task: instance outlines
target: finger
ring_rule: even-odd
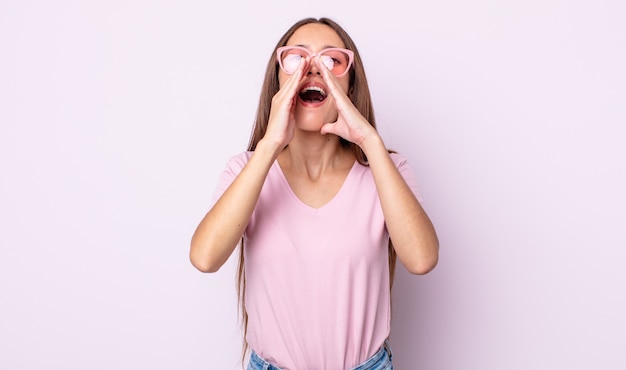
[[[331,95],[335,98],[335,100],[345,104],[349,103],[349,99],[347,96],[339,86],[338,78],[322,63],[319,56],[316,58],[316,61],[318,68],[321,72],[324,81],[328,87]]]
[[[322,135],[329,134],[337,134],[336,129],[336,124],[334,123],[327,123],[321,126],[320,132]]]
[[[290,99],[290,110],[293,110],[297,102],[298,88],[303,77],[307,64],[307,59],[302,58],[299,65],[298,69],[292,74],[286,83],[284,87],[286,90],[287,95]]]
[[[299,65],[295,72],[288,78],[281,90],[284,89],[294,94],[301,80],[307,63],[307,59],[303,58],[300,61]]]

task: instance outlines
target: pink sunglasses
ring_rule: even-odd
[[[302,58],[313,58],[319,56],[321,61],[335,76],[340,77],[346,74],[352,65],[354,58],[354,54],[351,50],[340,48],[327,48],[322,50],[317,53],[313,53],[304,47],[298,46],[285,46],[277,48],[277,59],[280,66],[283,71],[288,74],[293,74],[297,69]]]

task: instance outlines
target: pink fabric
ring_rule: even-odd
[[[378,196],[370,169],[355,162],[340,191],[329,203],[318,209],[307,206],[294,194],[276,161],[269,172],[253,215],[245,233],[246,306],[249,317],[247,340],[253,350],[261,357],[285,370],[322,369],[349,369],[365,361],[380,348],[390,331],[390,299],[387,248],[388,236]],[[245,152],[231,158],[220,179],[214,199],[218,199],[247,162],[253,152]],[[405,159],[397,154],[392,154],[392,158],[413,191],[417,195],[416,181]]]

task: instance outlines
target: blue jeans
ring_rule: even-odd
[[[387,340],[377,353],[363,363],[350,370],[393,370],[392,360],[391,362],[392,354],[388,343]],[[253,351],[252,351],[247,370],[281,370],[278,366],[273,365],[261,358]]]

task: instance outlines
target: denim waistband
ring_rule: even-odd
[[[391,359],[392,359],[392,353],[387,339],[385,341],[382,347],[371,357],[361,364],[351,369],[352,370],[393,370]],[[258,356],[256,352],[252,351],[247,369],[248,370],[281,370],[281,369]]]
[[[352,370],[392,370],[392,353],[387,339],[384,343],[381,347],[378,352],[371,357],[363,363],[351,369]]]
[[[256,352],[252,351],[247,369],[248,370],[281,370],[280,368],[268,362],[257,355]]]

